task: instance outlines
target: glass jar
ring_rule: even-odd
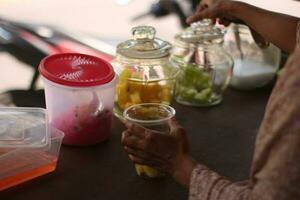
[[[232,24],[227,28],[227,32],[224,38],[224,48],[230,53],[234,60],[234,68],[230,86],[236,88],[236,89],[247,90],[253,89],[264,86],[274,79],[277,73],[280,64],[281,54],[280,49],[271,44],[263,47],[259,46],[254,40],[250,30],[247,26],[243,25],[236,24]]]
[[[185,105],[198,106],[209,106],[219,104],[222,100],[222,94],[228,85],[230,80],[233,63],[231,56],[226,52],[222,46],[224,34],[222,30],[212,25],[211,20],[207,19],[194,23],[180,34],[176,35],[174,47],[172,51],[171,60],[173,63],[181,68],[179,75],[177,76],[175,92],[175,98],[177,102]]]
[[[133,38],[118,45],[117,48],[117,54],[112,63],[116,71],[119,75],[119,81],[116,87],[116,94],[114,112],[117,117],[123,118],[123,111],[127,108],[135,104],[146,103],[157,103],[170,104],[172,99],[176,75],[178,74],[178,70],[176,66],[171,65],[169,58],[171,44],[167,42],[155,37],[155,28],[148,26],[139,26],[132,29]]]

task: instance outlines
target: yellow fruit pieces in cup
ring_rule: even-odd
[[[164,174],[158,170],[153,168],[146,165],[135,164],[136,171],[138,175],[146,178],[156,178],[164,176]]]

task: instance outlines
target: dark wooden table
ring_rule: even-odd
[[[128,159],[120,144],[120,136],[124,126],[115,118],[113,125],[113,134],[111,138],[108,142],[95,146],[80,148],[63,146],[56,172],[38,178],[0,193],[0,200],[119,200],[123,199],[134,200],[182,200],[187,199],[188,191],[177,184],[169,177],[158,180],[145,180],[137,176],[132,164]],[[241,92],[233,90],[227,90],[223,103],[217,106],[209,108],[203,108],[187,107],[174,103],[177,113],[177,119],[186,129],[189,137],[192,155],[200,162],[208,166],[219,173],[230,178],[235,181],[247,179],[249,172],[254,147],[255,137],[260,124],[271,89],[265,89],[252,92]]]

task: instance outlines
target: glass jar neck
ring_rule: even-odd
[[[117,54],[117,56],[115,58],[115,62],[122,63],[122,65],[135,66],[143,66],[160,65],[164,65],[169,62],[169,57],[167,56],[161,58],[153,59],[141,59],[129,58],[119,54]]]

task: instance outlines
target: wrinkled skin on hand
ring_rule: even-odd
[[[134,162],[138,164],[143,164],[151,166],[159,169],[170,174],[172,174],[181,159],[187,155],[189,151],[188,148],[188,143],[185,131],[182,127],[178,125],[175,119],[169,120],[170,132],[171,133],[167,134],[147,129],[146,129],[138,125],[127,122],[126,123],[127,130],[123,132],[122,137],[122,143],[124,146],[125,151],[129,154],[130,159]]]
[[[215,23],[217,19],[219,23],[224,25],[227,26],[232,22],[239,21],[235,17],[231,15],[231,13],[227,11],[231,8],[234,3],[235,2],[233,2],[229,0],[202,0],[199,4],[197,8],[196,13],[188,18],[187,21],[189,24],[193,22],[208,18],[212,19],[214,23]]]

